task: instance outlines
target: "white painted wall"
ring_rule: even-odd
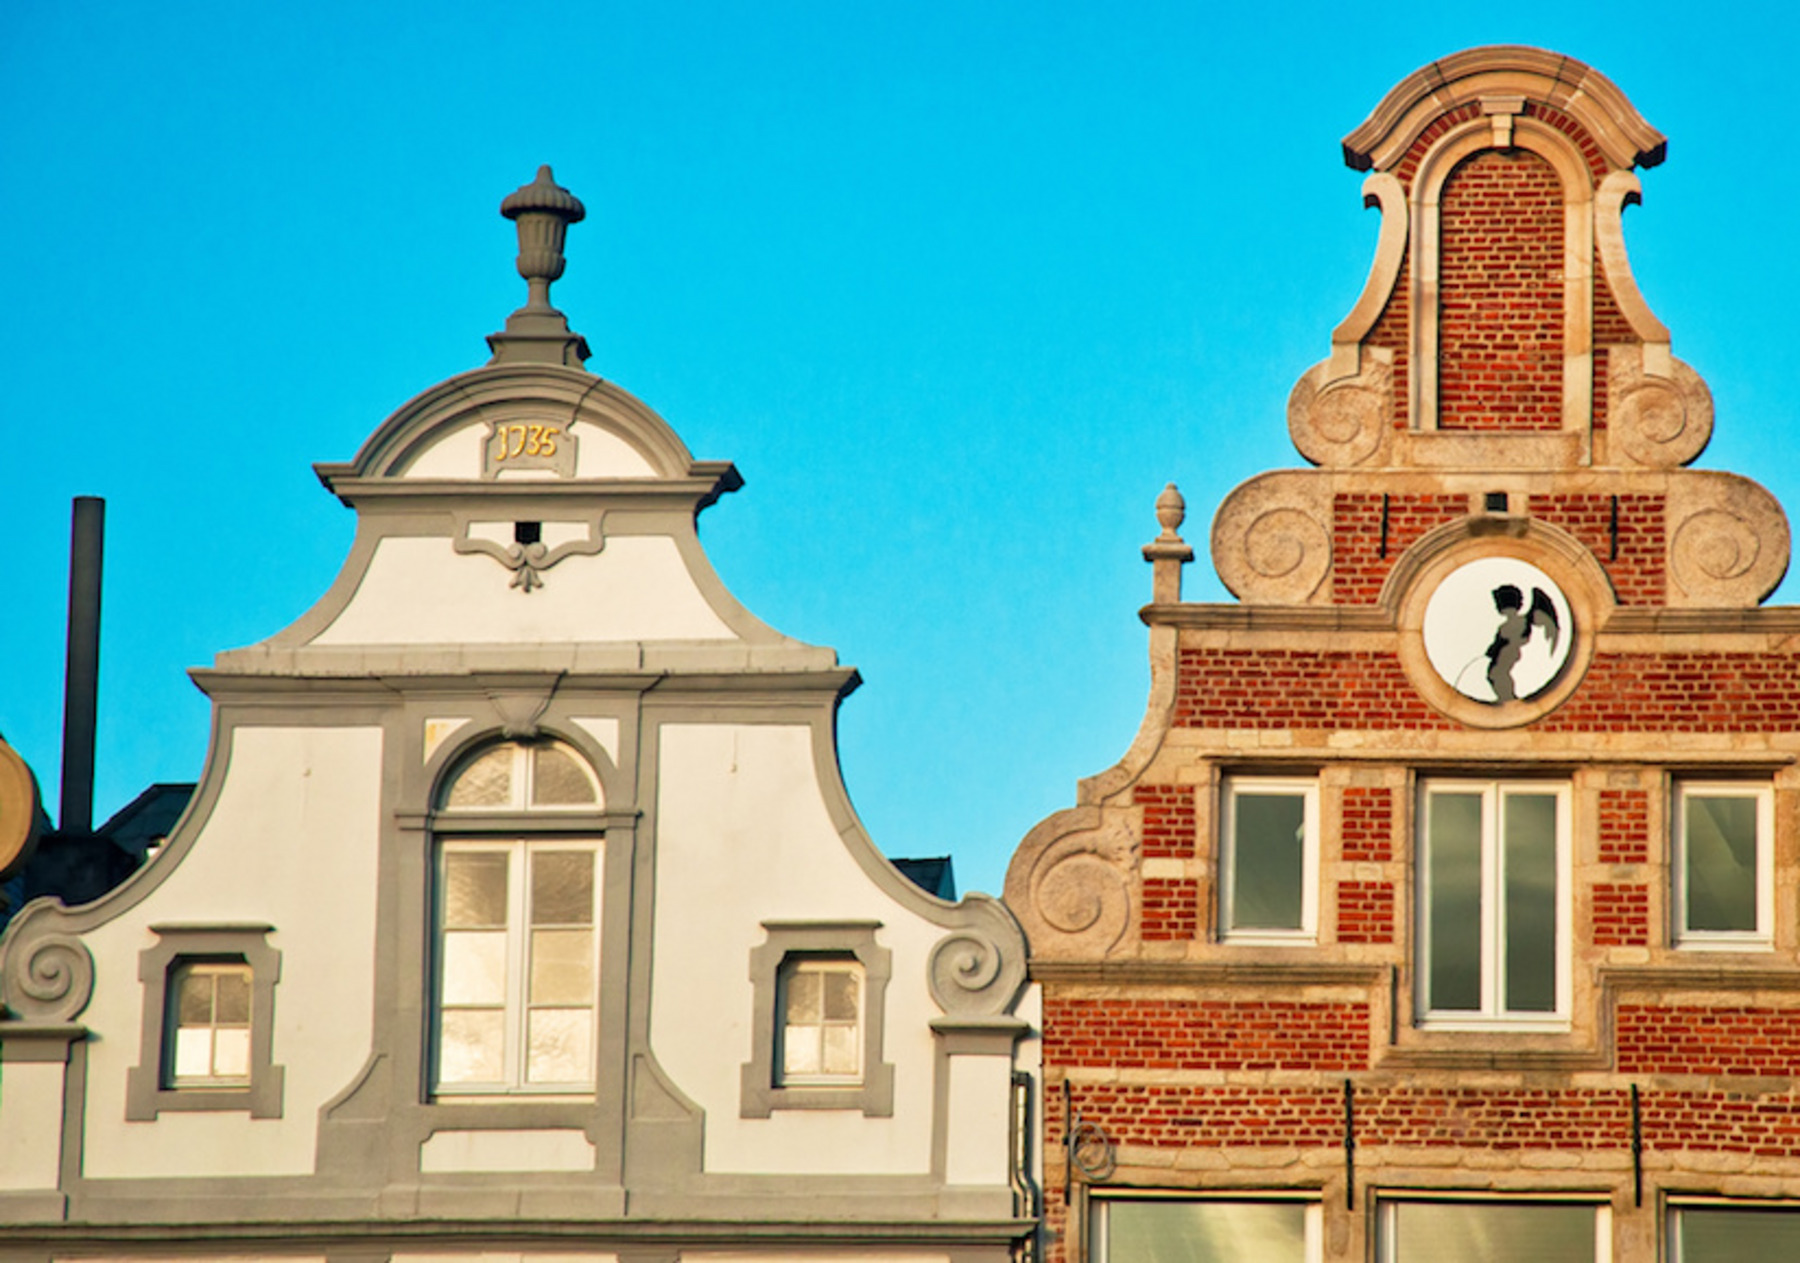
[[[856,864],[829,818],[816,778],[811,728],[803,725],[681,724],[661,728],[657,830],[657,899],[651,1046],[674,1082],[706,1110],[705,1169],[710,1172],[926,1174],[930,1168],[936,1038],[927,1024],[939,1011],[927,992],[924,962],[943,931],[889,899]],[[884,1058],[895,1066],[894,1118],[866,1118],[858,1111],[778,1111],[769,1119],[740,1119],[740,1066],[750,1059],[753,991],[749,977],[749,952],[765,940],[764,920],[830,920],[879,919],[876,942],[892,951],[892,978],[887,995]]]
[[[354,598],[313,643],[323,645],[595,643],[612,641],[735,640],[735,635],[711,608],[683,562],[674,539],[664,536],[609,537],[599,555],[567,557],[543,573],[544,585],[528,593],[510,589],[514,573],[490,555],[457,553],[448,537],[401,537],[382,539]]]
[[[532,1130],[450,1130],[433,1132],[420,1147],[420,1170],[426,1172],[487,1172],[592,1171],[595,1163],[595,1148],[582,1130],[544,1128]]]
[[[186,859],[142,904],[84,936],[97,967],[93,999],[81,1019],[90,1027],[84,1174],[96,1178],[311,1174],[319,1108],[357,1076],[371,1049],[382,733],[376,728],[238,728],[235,733],[219,801]],[[127,1072],[140,1061],[143,988],[137,977],[139,953],[157,942],[149,924],[261,921],[277,927],[268,942],[283,954],[274,1005],[273,1061],[286,1068],[283,1118],[252,1120],[247,1113],[165,1113],[152,1123],[124,1121]]]
[[[402,478],[476,480],[482,475],[482,447],[491,429],[484,420],[450,430],[417,454],[402,473]],[[625,439],[590,422],[576,422],[572,428],[577,440],[577,478],[656,478],[656,469]],[[509,423],[539,423],[562,428],[567,419],[521,413],[505,417]],[[548,479],[558,478],[552,470],[520,471],[505,477]]]
[[[59,1062],[7,1062],[0,1065],[0,1190],[56,1189],[60,1154],[65,1063]]]

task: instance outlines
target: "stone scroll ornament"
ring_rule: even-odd
[[[1330,570],[1332,558],[1328,489],[1306,474],[1287,471],[1261,475],[1244,483],[1230,494],[1213,521],[1212,554],[1219,576],[1229,590],[1244,602],[1300,604],[1316,599]]]
[[[1036,826],[1021,845],[1020,855],[1036,854],[1023,871],[1016,867],[1008,876],[1007,901],[1020,912],[1035,956],[1066,958],[1106,957],[1125,942],[1133,922],[1131,873],[1135,864],[1137,842],[1124,820],[1092,805],[1058,812]]]
[[[1727,474],[1689,472],[1672,482],[1667,504],[1670,575],[1672,579],[1669,604],[1678,606],[1751,607],[1765,598],[1783,578],[1789,560],[1790,530],[1783,510],[1771,494],[1750,480]]]
[[[977,915],[975,923],[954,930],[934,945],[927,964],[928,985],[934,999],[947,1014],[959,1016],[999,1016],[1009,1010],[1025,980],[1025,960],[1017,930],[998,903],[985,899],[971,904]]]
[[[1608,425],[1618,450],[1614,455],[1623,461],[1643,466],[1669,468],[1689,464],[1705,449],[1713,429],[1713,401],[1703,379],[1683,361],[1669,359],[1670,375],[1661,376],[1645,371],[1642,346],[1631,344],[1608,347]]]
[[[8,1014],[29,1021],[59,1022],[72,1020],[86,1007],[94,985],[94,968],[92,958],[84,944],[74,935],[54,932],[14,939],[10,945],[0,972],[0,997]]]
[[[480,521],[460,515],[453,547],[458,554],[489,556],[514,573],[509,587],[527,594],[544,585],[543,573],[569,556],[591,556],[600,553],[605,545],[601,520],[522,524]],[[518,528],[524,524],[536,531],[557,530],[568,536],[548,545],[540,537],[522,538]]]
[[[1393,411],[1392,352],[1384,348],[1362,348],[1363,370],[1354,376],[1326,380],[1330,362],[1317,364],[1297,381],[1288,401],[1289,434],[1298,451],[1313,464],[1326,467],[1344,467],[1375,462],[1382,449],[1384,437],[1391,432]]]

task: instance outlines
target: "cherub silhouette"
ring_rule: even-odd
[[[1529,612],[1525,611],[1522,593],[1516,585],[1504,584],[1492,590],[1492,597],[1501,621],[1486,654],[1489,663],[1487,678],[1498,702],[1518,700],[1512,673],[1534,630],[1542,630],[1547,637],[1550,648],[1554,650],[1560,635],[1560,624],[1553,603],[1542,589],[1534,586]]]

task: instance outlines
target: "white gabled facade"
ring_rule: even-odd
[[[531,300],[492,339],[492,362],[423,392],[383,423],[351,463],[319,467],[322,481],[359,515],[344,571],[312,610],[286,631],[194,673],[216,706],[211,748],[195,801],[156,859],[102,901],[72,909],[41,900],[16,915],[0,946],[0,1254],[9,1259],[231,1257],[384,1260],[529,1258],[655,1263],[779,1260],[963,1263],[1011,1258],[1030,1236],[1030,1032],[1022,934],[1000,903],[981,895],[952,904],[920,891],[885,861],[858,824],[839,779],[832,720],[857,676],[829,651],[780,636],[739,606],[713,573],[695,534],[696,513],[740,483],[729,464],[697,461],[654,412],[580,366],[587,348],[548,301],[565,227],[582,209],[545,171],[502,206],[518,223]]]

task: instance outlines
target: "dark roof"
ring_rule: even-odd
[[[158,783],[150,786],[108,820],[96,832],[141,861],[151,845],[166,837],[186,807],[195,789],[195,784]]]
[[[916,885],[928,893],[946,900],[953,901],[957,898],[952,858],[948,856],[929,858],[895,859],[891,861],[899,871]]]

